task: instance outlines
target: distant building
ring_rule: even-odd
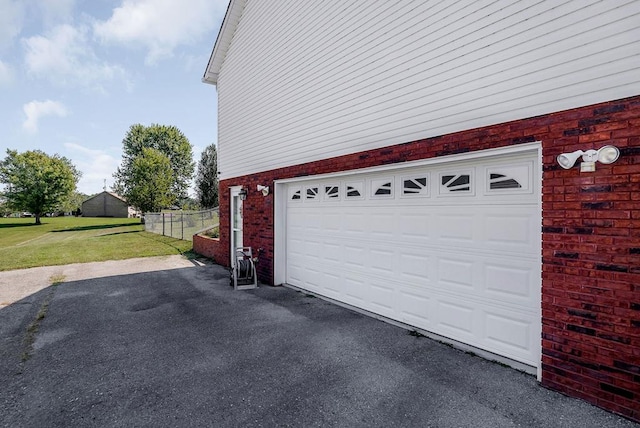
[[[82,215],[85,217],[116,217],[120,218],[135,217],[137,212],[133,208],[129,206],[126,200],[120,196],[111,192],[104,191],[86,200],[82,204]]]

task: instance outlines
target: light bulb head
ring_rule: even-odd
[[[569,153],[564,153],[557,156],[557,161],[560,166],[565,169],[569,169],[574,166],[575,162],[580,156],[584,154],[583,150],[579,150]]]
[[[604,146],[597,151],[597,157],[599,162],[605,164],[610,164],[614,162],[619,158],[620,152],[618,148],[614,146],[608,145]]]

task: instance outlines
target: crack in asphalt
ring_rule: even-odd
[[[51,287],[47,295],[43,301],[39,310],[32,322],[27,327],[23,341],[23,350],[21,360],[23,364],[30,359],[33,353],[33,345],[40,326],[41,321],[46,317],[49,305],[53,297],[55,291],[55,287]]]

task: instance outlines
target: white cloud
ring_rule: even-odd
[[[49,79],[52,83],[61,84],[78,84],[96,89],[103,90],[102,83],[106,81],[111,81],[117,78],[124,78],[125,72],[120,66],[109,64],[98,59],[87,40],[87,28],[76,28],[69,25],[61,25],[54,28],[45,36],[35,36],[24,39],[25,51],[25,61],[29,74]]]
[[[55,101],[47,100],[45,101],[32,101],[24,105],[23,108],[26,118],[22,125],[25,130],[31,133],[36,133],[38,129],[38,123],[41,118],[47,116],[54,116],[65,117],[69,113],[64,105]]]
[[[0,0],[0,47],[8,46],[21,31],[23,23],[25,9],[25,5],[23,1],[19,0]]]
[[[201,55],[186,55],[183,57],[184,65],[184,70],[189,73],[194,72],[201,74],[201,70],[206,67],[209,59],[209,53],[205,53]]]
[[[88,194],[92,194],[101,192],[106,179],[108,189],[113,183],[112,175],[119,165],[119,160],[102,150],[88,148],[76,143],[65,143],[64,146],[70,153],[67,157],[71,159],[73,164],[82,172],[82,176],[78,184],[78,190],[83,193]]]
[[[42,15],[42,19],[47,26],[51,26],[53,23],[68,22],[72,21],[74,8],[75,8],[76,0],[48,0],[44,1],[38,1],[36,5],[40,8]]]
[[[111,18],[103,22],[94,23],[94,33],[105,42],[139,45],[147,49],[146,62],[152,64],[163,58],[171,57],[176,47],[196,42],[209,31],[213,30],[218,18],[224,11],[228,2],[224,0],[123,0],[121,6],[114,9]]]
[[[0,86],[2,86],[10,84],[13,80],[13,73],[11,69],[8,64],[4,63],[0,60]]]

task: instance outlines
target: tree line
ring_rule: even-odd
[[[148,126],[134,124],[128,130],[123,140],[123,155],[121,164],[113,175],[115,181],[113,191],[126,199],[129,204],[143,212],[157,212],[164,208],[176,207],[185,208],[211,208],[218,205],[217,153],[215,145],[211,144],[202,153],[196,172],[192,154],[193,147],[187,138],[177,127],[155,124]],[[6,156],[0,163],[0,183],[4,184],[4,188],[0,193],[0,212],[27,211],[34,215],[36,224],[41,224],[41,217],[48,213],[60,211],[72,211],[79,208],[85,196],[77,192],[77,184],[82,174],[69,159],[56,154],[49,155],[37,149],[20,153],[14,150],[7,150]],[[189,197],[188,190],[195,171],[195,200]]]

